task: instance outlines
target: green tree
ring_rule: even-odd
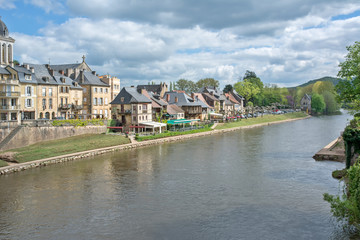
[[[332,82],[328,81],[319,81],[315,83],[314,84],[312,88],[312,92],[315,93],[322,94],[326,91],[330,92],[334,91],[334,86]]]
[[[340,108],[339,104],[337,103],[335,94],[333,92],[325,91],[322,95],[324,99],[325,105],[326,105],[325,112],[326,114],[330,114],[338,112]]]
[[[239,94],[245,98],[246,103],[252,99],[256,94],[260,93],[260,89],[255,85],[248,81],[244,80],[245,81],[242,81],[235,83],[234,88],[237,92]]]
[[[341,81],[337,84],[336,89],[339,94],[338,99],[347,103],[354,109],[354,113],[360,111],[360,42],[356,41],[354,45],[347,46],[348,53],[345,58],[345,61],[339,64],[340,70],[337,76],[346,80]]]
[[[230,84],[228,84],[224,87],[223,92],[226,93],[227,93],[233,90],[233,86]]]
[[[196,87],[199,89],[203,87],[217,87],[215,88],[219,87],[220,84],[219,81],[216,80],[212,78],[203,78],[205,79],[200,79],[200,80],[196,82]]]
[[[325,104],[324,97],[321,95],[315,93],[315,94],[312,95],[311,102],[311,107],[314,112],[318,113],[322,113],[325,109],[326,105]]]
[[[195,92],[197,90],[196,85],[193,81],[184,79],[178,79],[180,80],[176,81],[175,85],[177,90],[181,90],[186,92],[188,93]]]

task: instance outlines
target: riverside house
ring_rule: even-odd
[[[196,101],[185,93],[184,91],[173,91],[169,92],[166,92],[164,96],[164,100],[169,104],[174,104],[181,108],[185,113],[185,118],[188,119],[201,119],[202,115],[202,105],[203,105],[200,101]]]

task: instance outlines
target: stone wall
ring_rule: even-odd
[[[8,144],[1,149],[2,151],[22,147],[27,146],[39,142],[53,140],[70,137],[85,134],[98,134],[106,132],[106,125],[101,126],[86,126],[82,127],[64,126],[41,126],[43,127],[26,126],[21,129]]]

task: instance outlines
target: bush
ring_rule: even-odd
[[[342,221],[347,225],[355,229],[360,234],[360,166],[359,162],[358,162],[348,169],[346,177],[347,179],[347,183],[344,187],[342,196],[335,196],[325,193],[323,199],[331,204],[331,211],[338,221]]]
[[[100,126],[104,125],[104,120],[100,119],[90,119],[86,120],[76,119],[71,119],[67,120],[53,120],[52,123],[53,126],[77,126],[75,127],[83,126],[87,126],[88,124],[95,125],[100,125]]]
[[[210,128],[208,127],[204,127],[206,128],[192,130],[181,132],[172,132],[170,131],[154,135],[144,136],[137,136],[134,138],[138,141],[152,140],[155,139],[168,137],[173,136],[183,135],[196,133],[209,131],[213,129]]]

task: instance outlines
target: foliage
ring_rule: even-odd
[[[322,93],[323,98],[324,96],[324,101],[326,106],[325,109],[325,113],[328,114],[332,114],[338,112],[340,108],[340,105],[337,103],[335,94],[332,92],[326,91]]]
[[[15,66],[19,66],[20,64],[18,60],[13,60],[13,62]]]
[[[346,161],[346,168],[349,168],[351,164],[351,160],[355,152],[357,152],[360,148],[360,128],[359,130],[360,122],[360,118],[356,117],[355,117],[345,129],[342,135],[343,139],[345,143]]]
[[[309,116],[308,115],[302,112],[293,112],[295,113],[290,113],[278,115],[266,115],[262,117],[243,119],[241,121],[237,121],[226,123],[222,125],[218,125],[215,129],[224,129],[237,127],[246,126],[257,124],[272,122],[280,121],[290,119],[303,118],[307,116]]]
[[[321,95],[315,93],[315,94],[312,95],[311,103],[311,107],[314,112],[318,113],[322,113],[325,109],[326,105],[325,104],[324,97]]]
[[[219,81],[216,80],[212,78],[204,78],[206,79],[201,79],[198,81],[197,81],[196,85],[197,89],[199,89],[203,87],[207,87],[209,86],[218,88],[220,84]]]
[[[312,85],[319,81],[324,81],[331,82],[335,87],[341,79],[340,78],[328,77],[322,77],[322,78],[311,80],[305,83],[298,86],[299,87],[305,87],[309,85]]]
[[[245,81],[242,81],[235,83],[234,88],[240,95],[244,97],[246,102],[250,101],[256,94],[260,93],[260,89],[249,81],[243,80]]]
[[[339,94],[339,100],[344,101],[347,103],[351,103],[351,105],[355,111],[360,111],[360,66],[360,42],[355,42],[355,44],[347,47],[348,53],[345,58],[345,61],[339,64],[340,70],[338,73],[338,77],[344,78],[346,80],[341,81],[337,84],[336,89]]]
[[[325,81],[319,81],[317,82],[313,85],[312,90],[313,93],[322,94],[326,91],[329,92],[334,92],[334,86],[331,82]]]
[[[334,196],[327,193],[324,194],[324,200],[330,203],[331,207],[331,211],[338,221],[343,221],[350,226],[354,227],[360,233],[360,167],[359,163],[355,163],[350,169],[348,169],[346,177],[347,179],[347,183],[344,187],[342,196]]]
[[[62,139],[42,142],[32,145],[25,147],[10,150],[16,153],[15,160],[19,162],[24,162],[46,158],[67,154],[90,150],[100,148],[114,146],[129,143],[129,139],[122,136],[117,135],[95,134],[84,134],[86,135],[81,135]]]
[[[233,86],[230,84],[229,84],[225,86],[223,90],[224,93],[227,93],[233,90]]]
[[[177,90],[181,90],[189,93],[194,92],[198,91],[197,90],[196,84],[193,81],[184,79],[180,79],[175,83],[176,89]]]
[[[8,166],[8,163],[2,160],[0,160],[0,167],[3,167]]]
[[[53,120],[52,123],[53,126],[74,126],[78,127],[82,126],[86,126],[90,124],[93,125],[100,125],[100,126],[104,125],[104,120],[100,119],[90,119],[86,120],[78,119],[71,119],[67,120]]]
[[[138,141],[142,141],[151,140],[155,139],[168,137],[182,135],[197,133],[209,131],[213,130],[208,126],[200,129],[196,129],[187,131],[179,132],[173,132],[171,131],[154,135],[144,136],[137,136],[136,139]]]

